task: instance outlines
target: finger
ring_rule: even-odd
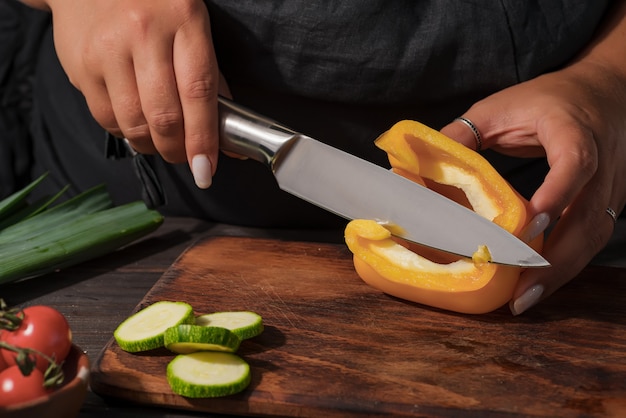
[[[137,126],[137,140],[148,139],[151,146],[167,161],[171,163],[181,163],[186,161],[183,114],[179,97],[173,62],[172,48],[173,38],[162,38],[153,36],[154,42],[136,51],[134,68],[137,74],[137,89],[140,102],[138,108],[142,109],[143,125]]]
[[[101,127],[115,136],[120,137],[124,136],[117,122],[109,94],[103,77],[96,76],[94,71],[87,76],[83,77],[76,77],[81,82],[76,81],[76,87],[83,95],[92,116]]]
[[[595,182],[587,187],[588,193],[584,193],[568,208],[549,235],[542,252],[545,258],[551,263],[552,267],[545,269],[528,269],[521,275],[510,305],[513,314],[519,314],[525,311],[550,295],[580,273],[589,262],[608,242],[613,232],[615,224],[613,219],[606,211],[608,204],[610,191]]]
[[[129,56],[126,60],[117,62],[106,69],[106,85],[111,101],[112,110],[121,133],[116,136],[127,138],[131,146],[138,152],[145,154],[154,154],[156,150],[151,141],[149,128],[143,113],[137,85],[137,79],[132,60]]]
[[[174,66],[184,120],[184,127],[186,156],[198,187],[205,188],[210,186],[217,163],[217,158],[219,145],[218,132],[217,97],[219,78],[219,73],[211,39],[208,16],[205,8],[203,15],[207,19],[194,19],[177,33],[174,42]]]
[[[598,150],[592,134],[584,131],[578,125],[569,123],[564,124],[551,124],[544,130],[539,130],[538,134],[539,138],[544,138],[542,142],[546,152],[547,159],[550,169],[543,182],[531,198],[529,206],[532,214],[543,213],[548,214],[550,219],[557,219],[563,211],[575,198],[596,173],[598,166]]]
[[[485,148],[482,132],[477,124],[476,119],[470,119],[463,115],[463,119],[457,118],[443,128],[442,128],[440,132],[473,150],[479,151]]]
[[[83,83],[81,90],[81,92],[84,96],[91,114],[101,127],[112,134],[118,137],[123,137],[122,132],[117,123],[109,95],[106,87],[103,82],[94,82],[92,83]]]

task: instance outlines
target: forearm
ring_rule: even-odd
[[[603,67],[622,79],[626,82],[626,50],[623,49],[626,44],[626,0],[616,0],[607,12],[603,23],[588,46],[579,55],[572,64],[574,67],[580,64],[589,64]]]

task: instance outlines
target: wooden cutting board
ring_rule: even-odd
[[[158,406],[237,415],[262,415],[295,417],[530,416],[545,417],[626,416],[626,269],[590,268],[549,300],[522,316],[513,318],[506,307],[487,315],[469,316],[436,310],[384,295],[362,282],[354,272],[349,251],[342,245],[228,237],[203,239],[184,252],[139,304],[137,310],[159,300],[188,301],[198,313],[231,310],[252,310],[263,316],[266,328],[261,336],[243,342],[239,353],[251,366],[253,375],[250,387],[242,393],[224,398],[191,400],[172,394],[165,377],[165,366],[174,356],[164,349],[144,354],[131,354],[121,351],[113,339],[103,350],[92,369],[92,388],[97,394]]]

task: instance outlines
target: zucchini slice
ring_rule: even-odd
[[[238,335],[241,340],[252,338],[262,333],[264,329],[263,321],[261,316],[253,312],[247,311],[233,311],[231,312],[217,312],[198,316],[195,320],[195,324],[203,326],[213,326],[226,328]]]
[[[237,393],[243,390],[249,385],[251,378],[249,365],[240,357],[231,353],[202,351],[189,354],[182,354],[177,356],[167,365],[167,380],[174,393],[191,398],[202,398],[226,396]]]
[[[183,302],[161,301],[152,304],[132,315],[122,322],[114,332],[114,338],[122,350],[129,352],[135,352],[146,351],[162,347],[164,346],[164,334],[167,329],[180,324],[193,322],[194,316],[192,306]]]
[[[167,329],[164,334],[164,344],[167,349],[176,353],[185,354],[200,351],[218,351],[234,353],[240,346],[241,340],[234,332],[222,327],[208,327],[196,325],[185,324],[181,324]]]

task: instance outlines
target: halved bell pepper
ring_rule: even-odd
[[[463,313],[485,313],[499,308],[510,300],[522,269],[518,267],[490,264],[488,248],[478,248],[473,258],[460,257],[404,241],[391,235],[390,229],[372,220],[352,220],[345,229],[345,240],[352,254],[356,272],[368,284],[388,294],[425,305]],[[517,236],[528,222],[527,203],[481,155],[419,122],[400,121],[376,140],[376,145],[387,152],[393,170],[399,174],[436,191],[466,206]],[[530,244],[535,250],[541,251],[544,236],[538,236]]]

